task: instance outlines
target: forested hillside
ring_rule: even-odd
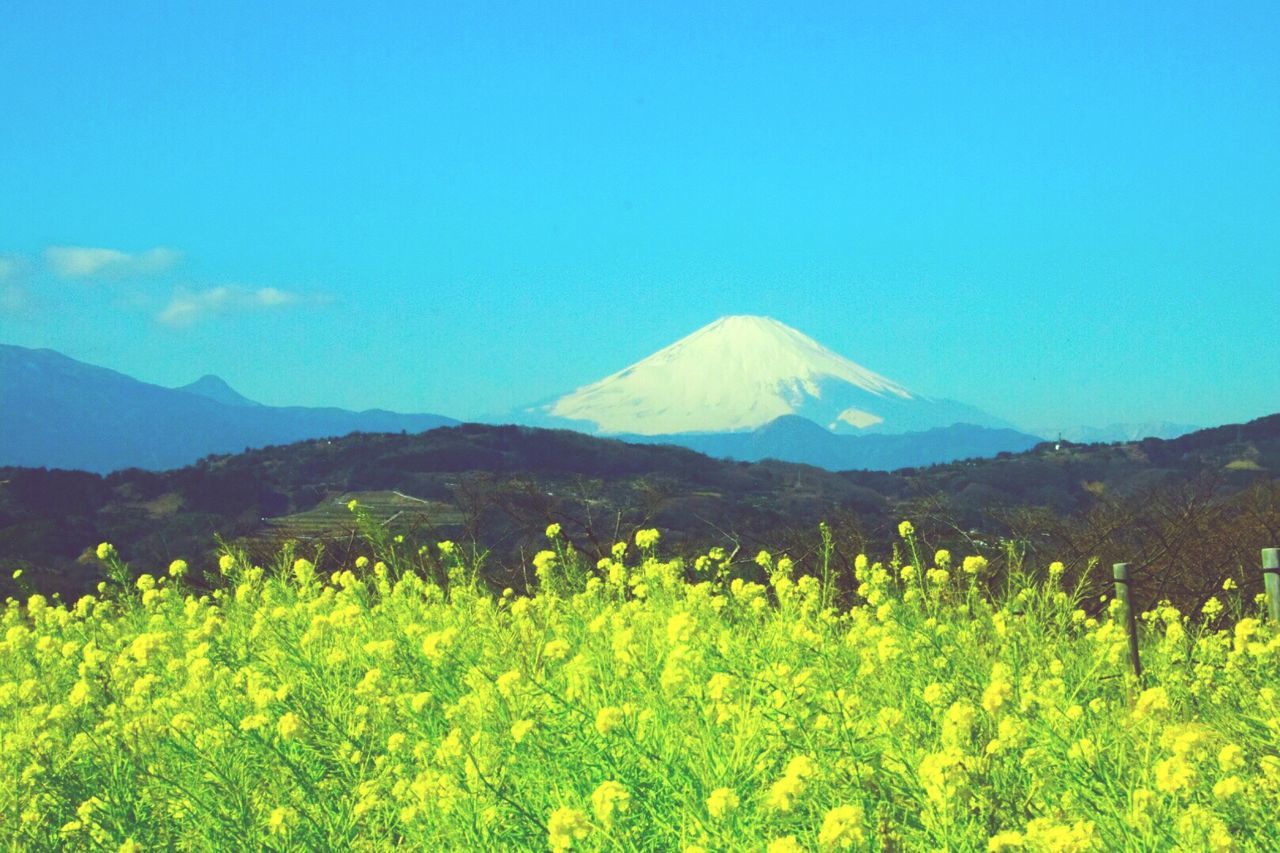
[[[160,473],[134,469],[107,474],[15,468],[0,469],[0,560],[37,588],[70,594],[94,582],[97,562],[85,557],[102,540],[112,541],[128,560],[155,566],[181,556],[198,569],[210,566],[216,536],[243,540],[265,551],[293,538],[309,549],[322,542],[332,551],[349,547],[353,523],[344,505],[355,496],[394,533],[427,543],[450,537],[488,549],[494,574],[512,573],[531,547],[530,533],[555,520],[582,548],[603,553],[615,539],[644,526],[660,526],[676,548],[737,541],[744,550],[809,541],[818,522],[830,522],[851,545],[884,540],[901,517],[915,517],[926,537],[996,551],[1009,539],[1080,561],[1117,554],[1155,567],[1183,554],[1218,564],[1245,561],[1256,544],[1277,541],[1275,472],[1280,469],[1280,415],[1199,432],[1175,440],[1108,445],[1043,444],[1024,453],[893,472],[831,472],[795,464],[729,462],[674,447],[637,445],[557,430],[466,425],[411,435],[355,434],[209,458],[196,465]]]

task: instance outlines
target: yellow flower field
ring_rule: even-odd
[[[226,585],[210,596],[187,588],[185,562],[65,606],[36,597],[7,603],[0,624],[0,838],[13,849],[150,849],[919,850],[1273,850],[1280,846],[1280,636],[1230,590],[1195,615],[1162,606],[1142,618],[1144,682],[1129,674],[1123,620],[1063,585],[1061,565],[1011,575],[989,589],[985,560],[921,556],[909,524],[900,555],[882,564],[859,558],[856,579],[801,575],[790,559],[761,552],[747,581],[719,548],[690,564],[661,558],[659,533],[645,530],[597,565],[587,567],[552,526],[547,550],[536,557],[537,595],[489,594],[461,548],[442,542],[449,583],[430,583],[391,558],[319,578],[312,563],[287,555],[266,570],[229,551],[222,560]],[[113,548],[98,551],[117,583],[126,576]],[[840,605],[850,585],[858,588],[855,606]]]

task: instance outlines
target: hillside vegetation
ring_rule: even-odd
[[[288,540],[327,545],[328,560],[353,561],[361,549],[344,504],[356,496],[390,529],[421,545],[451,538],[489,551],[485,572],[495,586],[522,586],[522,564],[542,545],[529,532],[557,520],[575,546],[599,560],[614,542],[650,525],[662,528],[672,551],[690,556],[726,541],[742,554],[782,547],[807,566],[815,559],[811,531],[824,520],[839,533],[836,561],[847,569],[859,550],[888,548],[898,519],[912,516],[931,545],[982,553],[998,565],[1009,541],[1042,561],[1062,559],[1074,577],[1094,558],[1132,562],[1148,602],[1169,596],[1194,609],[1213,591],[1222,574],[1255,563],[1258,548],[1280,543],[1280,415],[1245,424],[1204,431],[1173,440],[1111,445],[1044,444],[1028,452],[896,472],[833,472],[781,462],[726,462],[674,447],[634,445],[565,431],[467,425],[410,435],[355,434],[209,458],[196,465],[161,473],[133,469],[106,475],[38,469],[0,469],[0,558],[8,568],[22,568],[38,591],[73,596],[91,589],[97,577],[91,550],[102,540],[112,541],[128,561],[159,566],[179,557],[192,563],[193,576],[215,575],[214,536],[235,541],[264,561]],[[3,574],[0,594],[11,592]]]
[[[1142,617],[1145,681],[1131,676],[1117,609],[1104,599],[1096,619],[1060,564],[1012,568],[992,589],[986,560],[923,552],[911,525],[884,563],[858,558],[849,579],[826,559],[805,575],[787,555],[762,553],[741,567],[718,548],[690,562],[662,559],[659,532],[644,529],[596,563],[583,560],[554,524],[531,566],[535,595],[489,594],[477,580],[482,567],[451,541],[407,555],[355,506],[377,558],[318,575],[312,554],[284,553],[263,569],[235,550],[222,553],[220,587],[207,595],[187,587],[185,563],[135,577],[108,544],[97,549],[110,580],[97,593],[65,606],[38,595],[8,603],[0,618],[0,755],[9,780],[0,789],[0,831],[7,845],[23,849],[344,849],[829,850],[1272,850],[1280,791],[1280,637],[1231,581],[1197,613],[1162,605]]]

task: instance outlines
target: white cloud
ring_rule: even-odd
[[[175,327],[185,327],[205,318],[224,315],[233,312],[276,309],[293,306],[308,300],[298,295],[272,287],[253,289],[235,286],[220,286],[197,291],[187,290],[178,290],[168,305],[157,314],[156,319],[163,324]]]
[[[159,247],[136,253],[127,253],[116,249],[87,247],[53,246],[45,249],[44,258],[54,273],[64,278],[84,278],[98,276],[119,277],[139,275],[150,275],[165,271],[175,265],[181,257],[181,253],[174,249]]]

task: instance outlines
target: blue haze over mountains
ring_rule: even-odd
[[[209,454],[236,453],[251,448],[355,432],[416,432],[458,423],[451,418],[430,414],[401,414],[379,410],[356,412],[335,408],[269,407],[245,399],[216,377],[206,377],[184,388],[172,389],[146,383],[112,370],[85,364],[53,351],[0,345],[0,465],[80,469],[101,473],[132,467],[161,470],[186,466]]]

